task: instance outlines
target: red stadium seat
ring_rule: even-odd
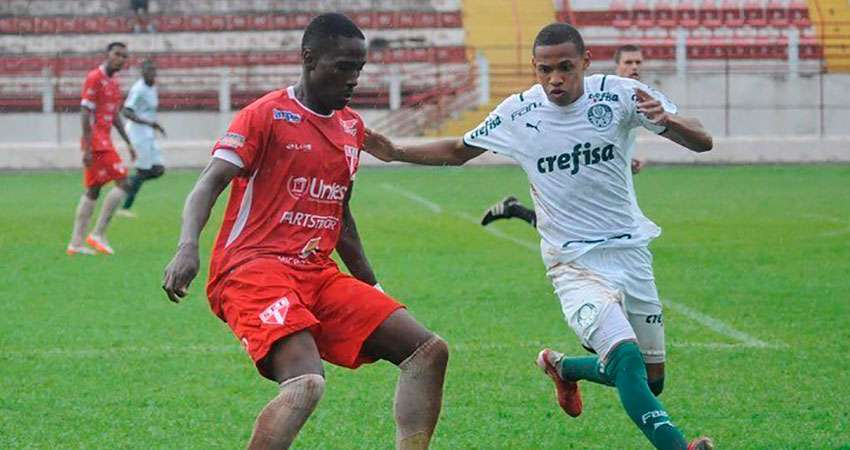
[[[677,22],[675,14],[669,0],[659,0],[655,2],[654,9],[655,24],[659,27],[665,28],[668,32],[677,26]]]
[[[769,0],[767,6],[767,12],[768,22],[771,27],[778,28],[787,28],[790,24],[790,17],[788,12],[788,8],[784,1],[778,0]]]
[[[632,7],[632,14],[634,19],[634,23],[638,28],[643,29],[651,28],[655,26],[653,13],[646,2],[642,0],[636,0]]]
[[[745,19],[740,7],[738,0],[724,0],[721,8],[723,25],[731,29],[741,28],[745,23]]]
[[[790,23],[794,27],[803,29],[811,27],[811,24],[809,16],[809,10],[807,4],[801,0],[792,0],[788,8]]]
[[[715,0],[704,0],[701,5],[699,11],[700,22],[703,27],[712,30],[719,28],[723,25],[722,10],[718,8]]]
[[[745,23],[749,26],[755,28],[767,27],[767,18],[763,3],[759,0],[747,0],[743,8]]]
[[[676,10],[677,21],[679,25],[687,29],[693,29],[699,27],[700,24],[699,17],[697,10],[692,0],[682,0],[679,4]]]
[[[628,7],[625,0],[613,0],[610,7],[611,11],[613,15],[612,26],[618,29],[623,30],[633,27],[632,12]]]

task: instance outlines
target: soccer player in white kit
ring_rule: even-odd
[[[712,138],[698,120],[677,115],[677,107],[658,92],[633,79],[604,75],[584,76],[591,60],[579,32],[569,24],[555,23],[544,27],[535,38],[532,63],[539,83],[524,92],[505,99],[480,126],[466,133],[462,139],[443,140],[422,145],[399,147],[377,133],[369,132],[364,149],[384,161],[399,161],[428,165],[460,165],[488,150],[516,159],[528,176],[537,217],[543,260],[566,320],[584,345],[599,356],[570,358],[548,349],[541,351],[537,363],[555,381],[558,403],[571,417],[581,414],[582,404],[577,381],[586,380],[615,387],[626,413],[657,449],[693,450],[714,448],[710,439],[702,437],[688,443],[648,386],[644,358],[638,345],[639,327],[629,321],[624,311],[626,297],[634,298],[634,310],[660,313],[652,270],[652,256],[646,246],[661,231],[639,215],[630,180],[630,156],[626,147],[630,131],[640,125],[697,153],[712,149]]]
[[[142,77],[132,86],[124,103],[122,113],[128,120],[126,127],[126,132],[138,154],[135,164],[136,172],[130,179],[130,190],[121,209],[117,212],[118,216],[133,218],[137,216],[130,210],[142,185],[146,181],[161,177],[165,171],[161,149],[156,140],[155,131],[159,132],[164,136],[166,131],[157,121],[158,93],[156,85],[156,68],[152,60],[145,60],[142,64],[141,73]]]
[[[665,345],[662,313],[656,290],[650,289],[654,294],[649,299],[639,300],[626,294],[624,306],[627,317],[635,330],[646,365],[649,388],[657,396],[663,392],[665,373]],[[481,223],[486,226],[494,221],[513,218],[519,218],[536,227],[536,215],[533,209],[526,207],[517,200],[515,196],[511,195],[492,206],[486,211]],[[643,56],[641,49],[635,45],[627,44],[617,48],[614,58],[617,76],[640,81]],[[644,164],[634,157],[637,128],[630,130],[625,146],[626,159],[631,161],[631,171],[627,175],[634,206],[641,221],[645,226],[652,227],[657,226],[646,218],[638,206],[631,175],[637,174]]]

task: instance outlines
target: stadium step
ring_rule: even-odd
[[[458,136],[476,125],[504,98],[513,93],[521,92],[529,87],[534,79],[530,64],[532,42],[538,31],[544,26],[555,21],[555,9],[552,0],[463,0],[463,20],[466,33],[466,43],[483,54],[489,60],[491,73],[490,82],[491,102],[487,105],[471,111],[466,111],[455,119],[446,122],[442,128],[432,134],[448,136]]]
[[[818,39],[820,39],[828,72],[839,72],[850,73],[850,3],[846,0],[808,0],[810,16],[816,28]]]

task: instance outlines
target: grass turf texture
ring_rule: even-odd
[[[175,247],[182,203],[198,171],[174,171],[144,187],[136,204],[139,220],[114,219],[110,234],[116,257],[68,257],[63,253],[81,186],[78,172],[0,173],[1,255],[0,277],[0,448],[240,449],[248,438],[255,415],[278,389],[259,377],[226,326],[208,312],[203,290],[210,245],[220,221],[223,198],[204,236],[201,273],[184,305],[172,305],[160,290],[161,274]],[[649,168],[636,179],[643,210],[665,229],[652,246],[661,297],[704,313],[771,345],[766,348],[749,347],[669,307],[665,313],[668,338],[668,377],[662,400],[687,436],[712,435],[722,449],[849,448],[846,366],[850,365],[848,280],[850,276],[850,166]],[[585,414],[578,419],[569,419],[556,407],[550,382],[532,363],[544,344],[574,354],[584,354],[563,319],[537,253],[488,233],[458,213],[479,217],[483,209],[510,192],[528,201],[525,177],[516,167],[449,169],[364,169],[358,179],[353,207],[369,257],[385,289],[406,303],[421,321],[447,339],[452,348],[442,416],[433,448],[637,449],[649,446],[623,413],[611,388],[584,384]],[[295,444],[297,448],[391,448],[393,440],[392,397],[397,370],[385,362],[354,371],[327,366],[327,393]],[[535,231],[517,220],[490,225],[507,235],[534,244]],[[443,207],[437,214],[398,193],[395,187],[415,192]]]

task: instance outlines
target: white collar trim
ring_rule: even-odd
[[[299,101],[295,95],[294,86],[287,87],[287,92],[288,96],[304,109],[309,112],[319,117],[324,118],[330,118],[334,116],[335,111],[331,111],[331,113],[327,115],[318,113],[314,111]]]

